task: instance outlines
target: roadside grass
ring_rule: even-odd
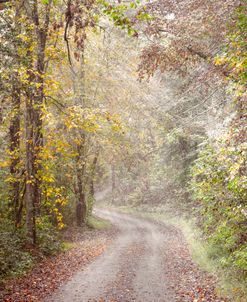
[[[111,227],[111,223],[108,221],[104,219],[100,218],[96,216],[89,216],[86,223],[88,227],[93,229],[100,230],[107,229]]]
[[[131,214],[136,214],[144,218],[148,218],[168,225],[172,225],[181,230],[186,240],[192,259],[201,269],[214,275],[217,279],[217,286],[216,290],[218,294],[235,302],[247,302],[247,285],[245,281],[240,278],[237,272],[232,271],[222,268],[219,262],[216,249],[204,240],[200,230],[193,219],[189,220],[181,216],[173,217],[172,215],[166,214],[164,209],[157,208],[153,209],[149,209],[141,207],[119,206],[121,207],[111,207],[114,209],[121,212]]]
[[[61,245],[61,251],[65,252],[70,250],[77,246],[77,244],[75,242],[63,241]]]

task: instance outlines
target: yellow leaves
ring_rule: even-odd
[[[62,57],[63,59],[63,54],[57,47],[53,45],[49,45],[49,47],[48,45],[45,51],[45,54],[47,58],[53,61],[59,61]]]
[[[217,66],[224,65],[226,62],[225,58],[222,56],[216,56],[213,61],[213,63]]]
[[[60,83],[54,79],[52,75],[49,74],[45,74],[44,79],[44,94],[46,95],[53,94],[58,91],[59,87],[60,87]]]
[[[58,91],[59,87],[60,87],[60,83],[54,79],[52,75],[47,72],[48,73],[42,74],[42,75],[38,73],[36,69],[32,69],[24,67],[25,66],[21,66],[15,71],[18,72],[18,73],[20,81],[22,84],[30,87],[31,85],[34,89],[38,89],[41,88],[43,84],[39,81],[43,78],[44,84],[43,90],[45,95],[49,95],[53,94]],[[26,47],[23,52],[21,48],[18,51],[19,56],[24,55],[22,56],[26,56],[25,50],[26,51],[27,51]],[[28,50],[33,50],[35,46],[31,45]]]
[[[26,181],[26,184],[34,184],[35,183],[34,180],[29,179],[29,180]]]
[[[47,183],[54,183],[55,181],[54,176],[52,175],[44,175],[42,178],[43,181]],[[47,169],[47,165],[45,168]]]
[[[88,119],[90,120],[85,120],[83,124],[82,125],[83,129],[88,132],[95,132],[100,128],[99,124],[98,124],[92,120]]]
[[[60,209],[68,203],[68,201],[67,197],[64,193],[64,187],[46,186],[44,190],[43,191],[44,196],[45,194],[46,204],[48,207],[49,205],[50,211],[55,216],[57,221],[58,227],[60,229],[64,228],[65,224],[63,222],[63,216]]]
[[[66,141],[63,141],[63,140],[59,138],[60,139],[57,139],[55,144],[56,152],[64,153],[68,154],[68,150],[70,146],[69,145]]]
[[[24,34],[20,34],[16,37],[18,38],[23,42],[27,42],[31,41],[30,37],[28,35]]]
[[[118,126],[120,125],[115,124],[111,126],[112,131],[119,132],[121,129],[122,128]]]
[[[68,202],[67,198],[63,197],[59,198],[57,198],[56,201],[56,203],[60,204],[61,206],[65,206]]]
[[[52,196],[53,193],[53,189],[51,188],[47,188],[46,191],[46,197],[48,197]]]
[[[78,128],[78,124],[76,123],[72,120],[68,118],[66,118],[64,122],[66,127],[69,129],[67,130],[70,130],[74,128]]]
[[[10,162],[8,160],[0,162],[0,168],[4,168],[9,167]]]
[[[17,48],[17,52],[20,58],[25,58],[28,54],[30,57],[31,53],[34,57],[35,54],[35,51],[37,47],[37,43],[33,41],[31,35],[28,33],[21,33],[23,34],[19,34],[18,37],[20,41],[19,45]]]
[[[41,155],[40,153],[40,157],[44,160],[53,160],[54,158],[54,156],[50,153],[52,152],[49,152],[46,148],[44,153],[43,151]],[[46,169],[48,170],[48,166]]]
[[[53,197],[55,202],[60,204],[63,205],[67,203],[65,196],[63,196],[64,187],[58,187],[51,185],[46,185],[44,191],[45,196],[48,197]]]
[[[102,135],[111,134],[108,132],[119,132],[123,131],[123,126],[120,119],[119,115],[115,114],[111,114],[108,112],[102,111],[98,109],[86,108],[82,108],[79,106],[73,106],[68,108],[65,116],[64,117],[64,123],[69,131],[74,130],[81,130],[90,133],[98,134]],[[74,143],[78,145],[81,144],[80,138],[74,138]],[[75,132],[72,133],[75,135]]]
[[[14,176],[10,176],[6,178],[5,181],[7,183],[15,183],[17,181],[16,178],[12,177]]]
[[[82,144],[82,140],[78,138],[74,138],[76,139],[73,139],[73,142],[77,145],[78,145]]]
[[[28,80],[29,76],[28,74],[29,70],[27,68],[21,67],[18,69],[19,77],[20,81],[24,84],[28,84],[29,82]]]
[[[65,224],[63,222],[63,217],[61,213],[56,209],[58,211],[55,211],[55,213],[58,225],[58,229],[60,230],[64,228],[65,226]]]

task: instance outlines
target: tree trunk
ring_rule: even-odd
[[[94,197],[94,180],[96,167],[98,159],[99,151],[97,151],[94,157],[92,165],[92,170],[90,182],[90,194],[93,199]]]
[[[99,152],[99,150],[97,150],[93,160],[91,168],[91,172],[88,181],[89,193],[87,199],[87,215],[91,215],[92,214],[93,206],[95,200],[94,196],[95,192],[94,187],[94,180],[96,168]]]
[[[14,73],[12,81],[13,85],[12,86],[12,107],[13,115],[12,119],[10,123],[9,132],[9,136],[10,140],[9,147],[11,156],[10,163],[10,171],[11,175],[14,180],[11,184],[10,195],[11,203],[13,207],[13,216],[16,228],[20,224],[21,214],[19,210],[20,206],[20,166],[19,168],[20,161],[20,157],[19,153],[20,147],[20,93],[20,87],[17,73]]]
[[[33,105],[31,99],[26,99],[26,112],[25,116],[26,128],[26,196],[26,223],[28,243],[31,245],[35,245],[36,241],[35,213],[35,188],[36,184],[35,171],[34,167],[35,165],[35,159],[34,136],[34,120],[33,122],[34,114]]]
[[[39,173],[42,168],[40,155],[43,145],[42,122],[42,108],[44,97],[44,84],[45,62],[45,52],[48,30],[50,22],[50,17],[51,1],[48,2],[43,18],[40,18],[38,7],[38,2],[35,0],[32,3],[27,0],[25,0],[24,5],[26,8],[27,15],[35,27],[35,33],[34,38],[37,43],[37,60],[35,66],[31,66],[31,70],[34,69],[34,73],[30,72],[30,82],[35,82],[36,86],[35,89],[32,84],[30,89],[28,89],[28,96],[26,102],[26,172],[27,176],[26,187],[26,216],[27,236],[31,244],[36,244],[36,232],[35,221],[37,213],[40,211],[41,199],[41,189],[42,181]],[[40,19],[44,20],[42,25]]]
[[[44,84],[45,62],[45,50],[47,37],[47,33],[45,30],[45,28],[48,28],[49,22],[49,17],[46,22],[43,29],[37,26],[36,28],[37,48],[37,58],[36,67],[37,73],[35,81],[38,87],[35,92],[33,96],[35,106],[34,109],[34,123],[35,127],[34,138],[34,143],[36,151],[34,154],[35,158],[34,159],[35,163],[34,168],[34,173],[36,176],[35,189],[34,187],[35,193],[35,203],[36,214],[40,213],[41,197],[42,193],[41,189],[42,181],[40,178],[40,172],[42,168],[41,160],[39,155],[43,148],[43,138],[42,129],[43,125],[42,120],[42,109],[44,97]]]
[[[86,214],[87,210],[86,208],[85,187],[85,167],[86,169],[85,162],[85,141],[86,137],[85,134],[82,134],[82,142],[81,144],[77,146],[77,152],[78,152],[76,169],[77,179],[77,198],[76,213],[77,225],[80,226],[86,221]]]
[[[80,176],[78,172],[77,176],[78,194],[77,199],[76,212],[76,216],[77,226],[81,226],[85,223],[86,219],[86,209],[85,194],[83,188],[82,178],[81,175]]]
[[[26,122],[26,220],[27,234],[28,240],[30,244],[35,245],[36,243],[36,223],[35,225],[36,215],[40,213],[41,197],[41,189],[42,181],[40,177],[40,171],[42,168],[40,154],[43,146],[42,123],[42,110],[41,112],[43,101],[43,80],[39,70],[37,76],[36,74],[35,83],[39,84],[37,89],[27,88],[26,110],[26,114],[25,118]],[[30,72],[30,81],[33,81],[34,76],[32,72]]]
[[[11,184],[9,195],[10,196],[11,204],[12,210],[11,208],[12,216],[13,220],[16,227],[20,224],[21,217],[20,196],[20,142],[20,115],[21,93],[21,89],[18,71],[14,71],[11,78],[12,84],[11,107],[12,115],[9,128],[9,140],[10,162],[10,173],[13,180],[15,180]],[[15,12],[14,23],[15,35],[17,36],[21,31],[21,25],[19,21],[20,11],[17,3],[14,3]],[[19,58],[18,53],[14,59],[13,63],[19,67]]]
[[[40,86],[36,93],[34,97],[34,101],[35,107],[33,112],[34,116],[33,120],[34,124],[34,145],[35,149],[34,158],[34,166],[35,184],[34,188],[35,194],[34,192],[35,197],[34,206],[35,206],[36,214],[40,214],[41,198],[42,192],[41,188],[42,184],[42,180],[40,177],[40,173],[42,169],[42,165],[40,156],[40,152],[41,152],[43,148],[42,119],[42,108],[44,96],[43,93],[43,84],[44,86],[43,80],[41,76],[37,76],[37,81],[36,81]]]
[[[111,165],[111,187],[112,195],[111,193],[112,198],[111,202],[114,203],[115,199],[115,195],[116,183],[116,178],[115,167],[113,163]]]

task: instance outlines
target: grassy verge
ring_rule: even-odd
[[[104,219],[94,216],[90,216],[89,218],[88,216],[87,222],[87,226],[93,229],[100,230],[106,229],[111,227],[111,223],[108,221]]]
[[[65,241],[63,241],[61,245],[61,251],[65,252],[74,248],[74,246],[75,248],[77,244],[73,242]]]
[[[216,276],[218,281],[217,287],[217,291],[219,295],[229,298],[233,302],[247,302],[247,285],[245,281],[240,279],[238,275],[226,269],[223,269],[217,258],[217,253],[212,246],[209,245],[206,241],[202,239],[202,235],[200,229],[196,225],[194,219],[189,220],[180,216],[181,217],[174,217],[165,213],[164,209],[160,210],[159,208],[154,209],[132,208],[134,207],[123,206],[114,209],[125,213],[136,214],[142,217],[153,219],[153,220],[177,227],[181,230],[187,242],[193,261],[202,269]]]

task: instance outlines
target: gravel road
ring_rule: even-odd
[[[167,259],[166,258],[166,246],[172,238],[172,232],[165,232],[163,227],[144,219],[105,210],[98,210],[96,214],[101,217],[110,220],[119,230],[118,236],[107,250],[91,264],[82,270],[76,273],[67,283],[63,285],[46,301],[53,302],[104,302],[128,302],[133,301],[144,302],[172,302],[176,300],[169,286],[169,272],[165,272]]]

